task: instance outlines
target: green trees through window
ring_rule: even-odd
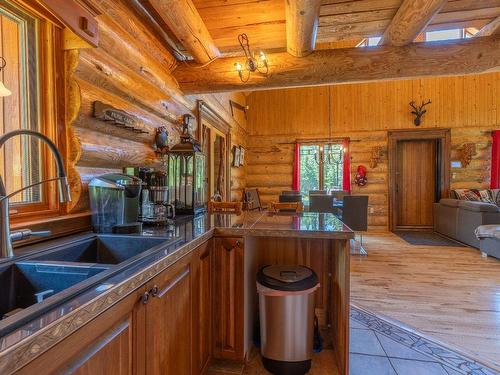
[[[322,144],[306,144],[300,146],[300,189],[305,202],[308,203],[309,190],[342,190],[343,156],[343,149],[341,144],[320,143]]]

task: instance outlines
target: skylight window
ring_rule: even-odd
[[[429,31],[425,33],[425,40],[430,42],[435,41],[442,41],[447,40],[462,39],[464,36],[464,30],[462,29],[451,29],[449,30],[445,30]]]
[[[471,38],[479,31],[474,28],[457,28],[459,29],[436,30],[424,32],[414,41],[419,42],[423,41],[426,42],[441,41],[462,39],[467,38]],[[370,37],[362,40],[356,47],[372,47],[377,46],[382,37]]]
[[[379,42],[381,39],[381,37],[368,37],[370,38],[366,38],[361,42],[356,46],[358,47],[370,47],[377,46]]]

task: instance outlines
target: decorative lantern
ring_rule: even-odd
[[[181,141],[176,145],[172,147],[169,153],[168,174],[170,197],[171,203],[175,204],[176,213],[183,214],[196,214],[206,210],[207,198],[206,163],[206,156],[202,153],[200,144],[190,135],[190,123],[191,115],[185,114],[183,118]]]

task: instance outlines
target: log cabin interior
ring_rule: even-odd
[[[105,374],[170,375],[277,374],[407,375],[500,374],[500,0],[0,0],[0,374]]]

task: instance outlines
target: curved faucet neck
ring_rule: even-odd
[[[45,143],[49,148],[52,152],[56,160],[57,167],[58,171],[58,177],[66,177],[66,175],[63,162],[62,157],[57,147],[50,138],[36,131],[27,129],[21,129],[12,131],[5,134],[0,137],[0,149],[6,141],[16,136],[21,135],[25,135],[34,137],[39,139]]]
[[[58,177],[39,181],[24,187],[10,194],[7,194],[3,180],[0,175],[0,256],[7,257],[14,257],[12,245],[12,241],[27,238],[23,235],[19,236],[10,233],[9,216],[9,197],[29,188],[50,181],[57,180],[58,184],[60,201],[65,202],[71,201],[70,189],[64,168],[63,160],[61,155],[55,144],[46,136],[36,131],[24,129],[20,129],[7,133],[0,137],[0,149],[8,139],[21,135],[27,135],[37,138],[45,143],[53,153],[56,161],[58,172]]]

